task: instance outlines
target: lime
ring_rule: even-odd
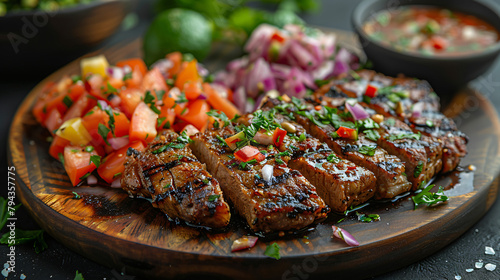
[[[144,38],[143,45],[144,54],[146,63],[150,65],[159,59],[164,58],[166,54],[176,51],[193,54],[199,61],[203,60],[207,55],[211,48],[212,34],[212,26],[210,22],[198,12],[179,8],[175,8],[160,13],[154,20],[147,31]]]

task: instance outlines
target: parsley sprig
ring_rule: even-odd
[[[412,199],[415,205],[415,210],[419,205],[423,204],[427,204],[427,206],[430,206],[438,203],[447,201],[449,199],[448,197],[444,195],[444,191],[442,187],[440,186],[437,193],[433,193],[429,191],[436,185],[432,184],[423,189],[420,193],[412,197]]]

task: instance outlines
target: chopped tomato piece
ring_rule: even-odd
[[[431,38],[432,44],[432,45],[434,49],[440,51],[445,50],[448,46],[448,41],[444,38],[439,36],[435,36]]]
[[[147,143],[152,141],[156,137],[157,133],[156,127],[158,115],[153,111],[142,101],[137,107],[132,115],[129,133],[129,138],[131,142],[139,140]]]
[[[128,66],[134,71],[139,71],[142,75],[143,76],[145,75],[147,71],[147,67],[144,61],[140,58],[133,58],[131,59],[123,60],[116,63],[116,66],[119,67],[124,68],[122,67]]]
[[[358,133],[356,129],[349,128],[341,126],[341,127],[336,131],[339,136],[339,137],[344,138],[355,140],[359,139],[358,138]]]
[[[56,108],[63,115],[76,100],[83,94],[85,89],[82,85],[78,84],[73,84],[75,85],[70,86],[66,94],[59,92],[55,94],[52,99],[47,102],[46,107],[46,111],[49,112],[54,108]]]
[[[207,83],[203,83],[203,89],[205,93],[207,96],[207,100],[210,105],[215,109],[223,112],[231,119],[235,117],[235,115],[241,115],[241,113],[236,107],[236,106],[227,99],[221,96]]]
[[[125,113],[128,118],[131,118],[132,115],[139,103],[144,99],[145,95],[145,93],[138,89],[127,89],[122,91],[121,91],[119,95],[121,99],[121,104],[120,109]]]
[[[208,120],[208,115],[206,113],[210,111],[210,107],[205,100],[196,100],[190,104],[186,112],[179,114],[178,118],[185,121],[190,124],[194,125],[197,129],[201,130],[206,124]]]
[[[49,113],[44,123],[47,129],[52,133],[53,133],[53,131],[59,128],[63,122],[62,119],[60,112],[55,108],[49,112]]]
[[[286,40],[285,39],[279,32],[276,32],[272,35],[271,40],[279,41],[278,42],[282,43]]]
[[[177,76],[175,83],[175,86],[180,89],[183,89],[185,83],[189,81],[194,82],[201,82],[201,79],[198,72],[196,59],[194,59],[188,63],[185,68],[181,70]]]
[[[201,95],[202,91],[201,87],[201,83],[197,82],[193,82],[189,81],[184,84],[184,89],[185,97],[189,100],[194,100],[196,99]]]
[[[259,162],[265,159],[265,155],[262,154],[259,150],[259,149],[253,146],[245,146],[239,150],[234,153],[235,158],[240,161],[247,162],[254,159]]]
[[[365,94],[367,97],[374,98],[377,94],[378,88],[374,86],[369,84],[366,89]]]
[[[64,155],[64,149],[65,147],[70,145],[70,141],[67,140],[59,136],[55,135],[50,146],[49,150],[49,154],[56,159],[59,159],[59,154]]]
[[[92,156],[97,156],[97,153],[95,151],[89,152],[85,151],[85,147],[75,146],[66,146],[64,149],[64,166],[73,186],[78,185],[85,176],[90,173],[95,169],[96,169],[96,165],[90,160]]]
[[[124,164],[126,160],[127,152],[128,148],[132,148],[139,151],[143,151],[145,148],[144,144],[140,141],[136,141],[110,154],[103,160],[101,164],[97,169],[99,176],[108,183],[112,183],[114,179],[120,175],[124,170]]]
[[[287,131],[280,128],[276,128],[273,134],[272,142],[276,147],[280,147],[282,144],[287,133]]]
[[[124,113],[118,112],[117,112],[113,110],[113,112],[115,123],[114,122],[115,128],[115,136],[117,137],[121,137],[125,136],[129,134],[130,121],[129,120],[125,115]],[[110,133],[107,137],[111,137]]]
[[[63,122],[76,117],[81,117],[84,113],[88,112],[91,108],[95,106],[97,102],[93,97],[91,99],[88,94],[84,94],[75,102],[73,104],[66,113],[63,118]]]
[[[162,106],[157,125],[157,128],[161,129],[162,128],[170,128],[174,123],[176,116],[175,110],[166,106]]]
[[[127,88],[138,88],[141,86],[144,75],[138,68],[136,65],[136,68],[132,69],[132,71],[131,78],[125,79],[124,83]]]
[[[158,68],[153,68],[153,69],[146,73],[143,79],[141,87],[143,92],[149,91],[157,98],[156,92],[159,91],[163,91],[167,92],[168,91],[168,87],[163,76]]]

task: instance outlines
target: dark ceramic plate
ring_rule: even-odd
[[[62,57],[81,52],[97,45],[116,31],[129,9],[132,0],[103,0],[74,6],[52,12],[36,11],[23,11],[10,13],[0,18],[0,74],[6,74],[17,72],[24,74],[43,70],[58,62]]]
[[[250,250],[231,254],[230,248],[233,241],[249,232],[236,214],[228,229],[219,233],[175,224],[144,200],[129,198],[124,191],[101,186],[73,188],[60,162],[50,157],[48,153],[49,143],[44,140],[50,134],[37,124],[30,112],[30,108],[46,82],[57,80],[64,74],[79,72],[79,62],[75,61],[51,75],[34,89],[23,102],[14,118],[10,131],[8,149],[10,163],[16,167],[17,196],[41,227],[67,247],[99,263],[120,270],[124,267],[128,274],[140,275],[147,279],[300,279],[335,278],[360,279],[396,269],[417,261],[441,249],[462,234],[486,213],[497,197],[498,186],[494,181],[500,168],[500,124],[494,108],[481,94],[469,90],[461,91],[452,102],[451,114],[459,119],[460,129],[470,136],[469,154],[462,162],[462,167],[473,163],[478,169],[474,172],[456,172],[436,179],[436,183],[451,189],[449,203],[429,208],[422,206],[415,210],[411,199],[407,196],[394,202],[376,203],[360,210],[365,214],[379,213],[382,221],[367,224],[359,222],[354,214],[339,225],[353,234],[360,243],[360,247],[347,247],[344,243],[332,238],[331,225],[336,223],[341,217],[333,215],[326,221],[296,235],[277,239],[262,239]],[[126,58],[139,56],[140,40],[132,43],[101,51],[111,63]],[[223,45],[207,64],[212,66],[226,60],[233,49]],[[280,245],[281,259],[275,260],[264,255],[265,249],[272,241]],[[77,192],[83,199],[73,199],[73,191]],[[340,42],[353,37],[342,34]],[[475,104],[473,115],[469,102]]]

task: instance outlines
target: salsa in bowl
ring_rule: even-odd
[[[354,11],[352,17],[352,24],[359,38],[364,51],[376,70],[387,75],[395,75],[402,74],[428,80],[439,95],[448,95],[455,92],[472,80],[487,71],[500,53],[500,17],[497,11],[480,2],[467,0],[443,0],[438,2],[430,0],[400,0],[396,6],[392,0],[362,1]]]

